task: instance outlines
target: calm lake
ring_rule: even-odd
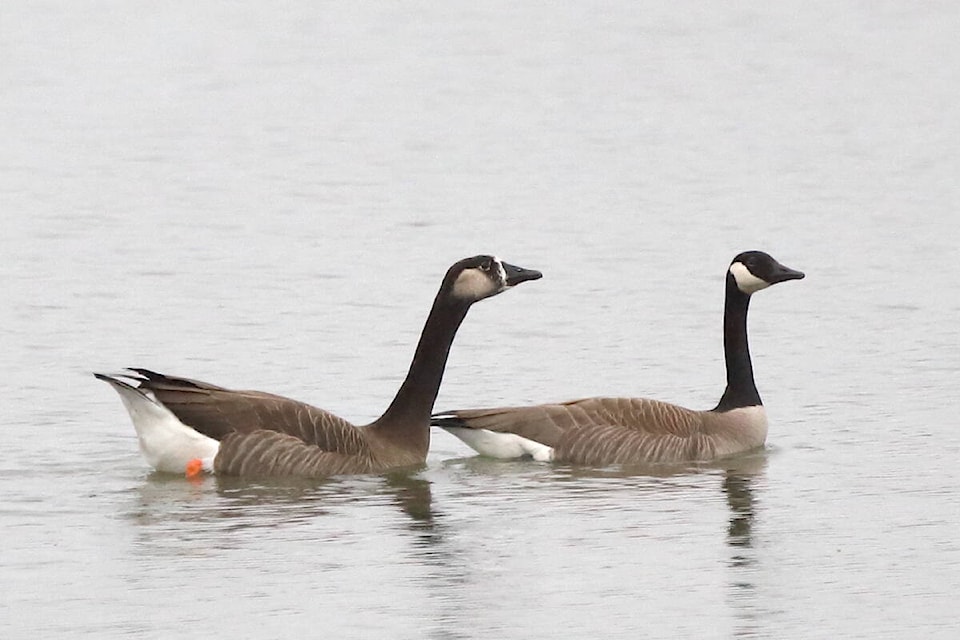
[[[0,381],[3,454],[0,458],[0,638],[517,638],[957,638],[960,633],[960,285],[960,5],[948,2],[753,2],[377,3],[4,0],[0,15]],[[648,396],[696,408],[714,407],[724,386],[721,328],[724,272],[735,253],[758,248],[808,276],[754,296],[749,324],[756,379],[771,422],[766,450],[710,465],[646,469],[594,468],[482,459],[449,434],[436,432],[425,468],[398,475],[268,483],[209,477],[199,482],[153,474],[138,452],[134,430],[115,392],[89,374],[135,366],[303,399],[362,424],[380,415],[399,386],[443,272],[459,258],[485,252],[544,273],[543,279],[474,306],[458,334],[435,409],[557,401],[591,395]]]

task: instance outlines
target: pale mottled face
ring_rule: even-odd
[[[734,262],[729,269],[735,280],[738,288],[744,293],[749,295],[770,286],[770,283],[755,275],[750,271],[748,267],[741,262]]]
[[[500,260],[492,256],[480,262],[479,266],[466,268],[457,276],[453,286],[453,295],[459,298],[476,301],[499,293],[507,287],[507,280],[505,271]]]

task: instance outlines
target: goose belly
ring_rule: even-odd
[[[475,429],[460,427],[442,427],[447,431],[462,441],[478,453],[488,457],[500,459],[515,459],[529,456],[537,461],[546,462],[552,461],[554,456],[553,448],[535,441],[524,438],[515,434],[496,432],[484,429]]]

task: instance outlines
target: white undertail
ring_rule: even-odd
[[[501,433],[483,429],[474,429],[462,427],[441,427],[462,441],[480,454],[488,457],[500,459],[515,459],[530,456],[534,461],[547,462],[553,461],[554,456],[554,449],[544,444],[509,433]]]
[[[103,377],[118,393],[133,422],[138,437],[139,447],[146,461],[159,472],[183,474],[191,460],[201,459],[203,470],[213,472],[213,461],[219,449],[219,442],[202,434],[181,422],[174,414],[161,403],[144,392],[122,381],[109,377]]]

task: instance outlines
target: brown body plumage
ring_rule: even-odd
[[[617,464],[643,462],[673,462],[710,460],[763,445],[766,434],[766,420],[761,407],[720,412],[692,410],[672,404],[643,398],[594,397],[554,404],[457,411],[435,420],[435,424],[445,427],[459,437],[463,437],[465,428],[511,434],[549,447],[553,450],[548,459],[579,464]]]

